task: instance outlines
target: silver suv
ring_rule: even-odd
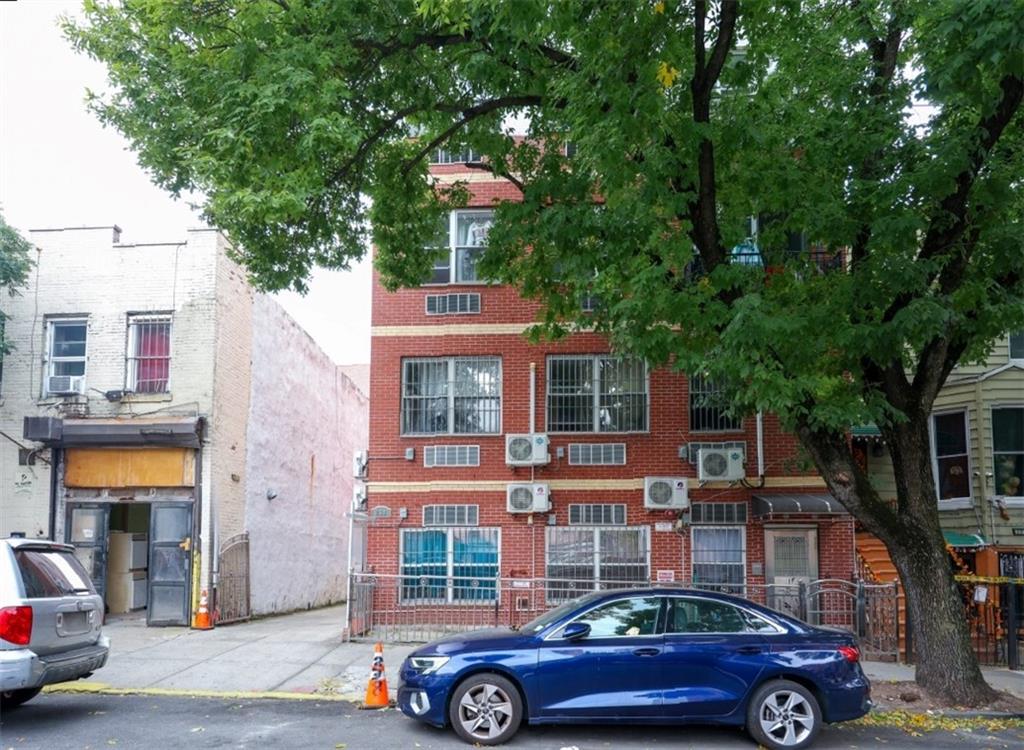
[[[2,539],[0,543],[0,708],[7,709],[20,705],[37,695],[44,685],[78,679],[87,676],[107,662],[110,640],[101,634],[104,606],[87,573],[74,555],[72,546],[42,540]]]

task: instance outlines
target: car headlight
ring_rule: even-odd
[[[421,656],[410,658],[410,664],[413,670],[425,675],[435,672],[447,663],[451,658],[447,656]]]

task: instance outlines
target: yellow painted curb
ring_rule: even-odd
[[[112,695],[134,695],[172,697],[191,697],[233,699],[274,699],[307,701],[358,702],[358,698],[340,695],[274,691],[227,691],[161,688],[116,688],[104,683],[86,682],[54,684],[44,687],[43,692],[50,693],[74,693]]]

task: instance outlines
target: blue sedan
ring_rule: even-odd
[[[860,666],[857,644],[850,633],[812,626],[739,598],[675,588],[603,591],[564,604],[516,630],[495,628],[449,636],[416,650],[402,663],[398,701],[404,714],[439,727],[450,725],[461,738],[473,744],[494,745],[510,740],[524,720],[532,724],[561,723],[713,724],[745,726],[754,739],[768,748],[801,749],[811,744],[823,724],[857,719],[870,709],[870,685]]]

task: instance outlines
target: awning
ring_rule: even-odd
[[[851,436],[855,439],[881,438],[881,433],[878,427],[872,423],[854,426],[851,430]]]
[[[93,447],[170,446],[196,448],[200,447],[203,419],[194,417],[182,418],[168,417],[164,418],[88,419],[69,419],[26,417],[23,438],[63,447]]]
[[[962,548],[977,548],[987,546],[987,542],[981,534],[964,533],[952,531],[943,531],[944,540],[948,546]]]
[[[831,494],[761,494],[753,496],[753,517],[768,517],[780,514],[846,515],[846,509]]]

